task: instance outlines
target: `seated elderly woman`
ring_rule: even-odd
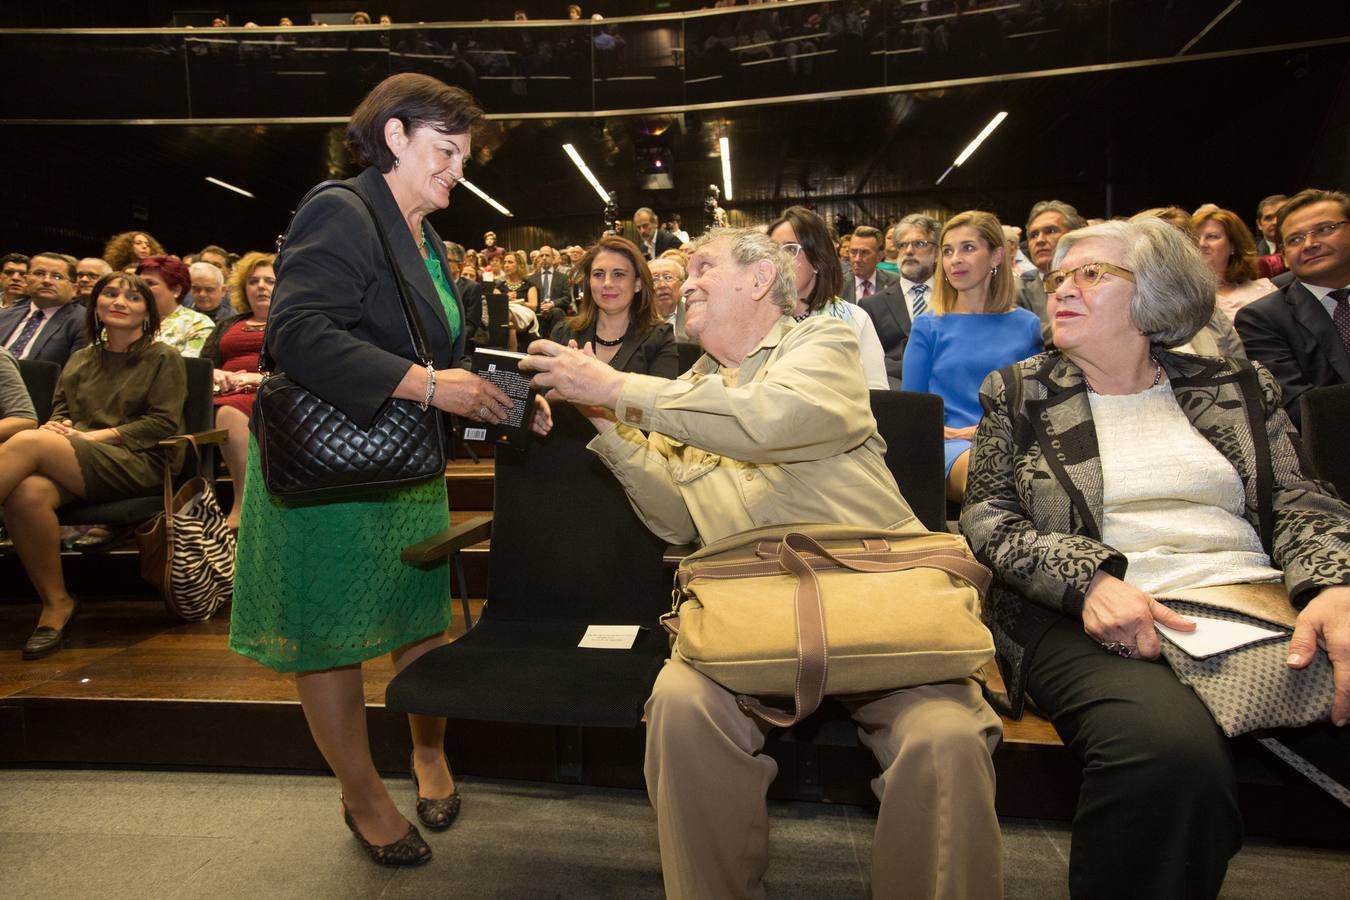
[[[620,371],[674,378],[679,372],[679,360],[672,325],[664,322],[654,303],[654,287],[650,270],[637,246],[623,237],[607,235],[590,248],[580,261],[582,292],[576,314],[558,323],[550,337],[559,344],[574,342],[577,347],[592,346],[595,356]]]
[[[798,522],[840,522],[921,530],[884,463],[885,444],[877,432],[852,330],[841,320],[821,315],[796,324],[791,315],[798,298],[793,260],[766,236],[752,229],[717,229],[695,243],[685,286],[687,329],[707,354],[675,381],[616,371],[588,353],[552,342],[536,342],[521,366],[550,397],[580,403],[600,433],[589,446],[621,481],[637,514],[654,533],[671,542],[710,541],[757,526]],[[872,855],[872,895],[969,898],[1001,896],[1001,841],[994,809],[994,776],[991,755],[1002,729],[972,680],[962,680],[864,697],[843,698],[884,770],[872,784],[881,802]],[[666,893],[671,898],[763,897],[762,877],[768,862],[766,792],[777,766],[763,751],[766,735],[730,692],[680,659],[672,659],[658,677],[647,705],[646,783],[655,808]]]
[[[1270,373],[1241,359],[1194,357],[1162,349],[1191,337],[1211,316],[1214,280],[1191,241],[1158,219],[1102,224],[1071,232],[1060,241],[1046,283],[1055,349],[989,375],[980,391],[985,414],[976,434],[961,525],[976,554],[996,575],[985,607],[1014,716],[1030,696],[1085,767],[1073,830],[1070,882],[1074,897],[1214,897],[1243,834],[1228,743],[1206,704],[1157,658],[1162,650],[1155,624],[1189,632],[1196,625],[1159,600],[1203,588],[1211,598],[1273,592],[1297,628],[1270,668],[1309,666],[1321,643],[1335,665],[1334,721],[1342,725],[1350,713],[1350,509],[1301,474],[1291,426]]]
[[[942,228],[939,243],[941,277],[936,279],[930,315],[916,316],[903,357],[902,382],[905,390],[938,394],[944,400],[944,449],[947,499],[959,502],[965,492],[971,437],[980,418],[979,385],[989,373],[1004,365],[1032,356],[1043,350],[1040,321],[1036,314],[1016,305],[1017,296],[1013,271],[1008,262],[1001,222],[989,212],[969,211],[954,215]]]
[[[228,527],[237,530],[243,506],[244,474],[246,470],[250,418],[257,389],[263,378],[258,366],[272,295],[276,282],[274,267],[275,255],[255,251],[245,255],[233,269],[230,287],[230,302],[237,315],[217,326],[203,347],[202,358],[211,360],[215,368],[214,374],[216,426],[229,432],[222,451],[232,479],[233,498],[227,521]]]
[[[21,432],[0,446],[0,499],[10,537],[43,605],[37,628],[24,646],[23,659],[38,659],[60,649],[76,610],[76,601],[67,592],[60,564],[60,530],[55,510],[76,498],[92,502],[148,494],[160,489],[165,461],[177,469],[182,451],[160,449],[159,440],[181,432],[186,383],[184,362],[176,350],[153,340],[159,322],[158,311],[148,288],[140,278],[118,272],[104,276],[95,286],[86,315],[91,344],[72,355],[59,380],[50,420],[38,429]]]
[[[1278,289],[1268,278],[1259,277],[1258,257],[1253,236],[1246,225],[1236,213],[1207,203],[1196,210],[1191,219],[1202,255],[1215,275],[1217,283],[1216,300],[1219,309],[1231,324],[1235,320],[1238,310],[1249,303]]]
[[[191,285],[189,268],[178,257],[158,255],[144,258],[136,268],[136,273],[150,290],[156,305],[159,327],[155,339],[176,349],[184,357],[197,357],[217,324],[211,317],[182,305],[183,300]]]

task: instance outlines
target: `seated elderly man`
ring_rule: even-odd
[[[674,543],[715,540],[752,527],[793,522],[844,522],[881,527],[919,527],[884,464],[885,445],[876,430],[852,329],[840,319],[816,316],[796,324],[790,314],[796,302],[793,261],[777,245],[755,230],[721,229],[695,244],[684,288],[687,330],[706,354],[675,381],[615,371],[586,352],[539,340],[521,365],[551,397],[580,404],[600,433],[590,445],[624,486],[637,513],[653,532]],[[881,802],[873,849],[872,892],[877,897],[995,897],[1001,895],[1001,844],[994,804],[993,750],[1002,728],[973,681],[964,680],[863,697],[842,698],[884,770],[872,785]],[[740,710],[732,693],[676,658],[659,675],[647,704],[646,781],[656,811],[666,894],[672,898],[745,898],[765,896],[761,880],[768,863],[768,828],[765,794],[776,773],[776,762],[761,753],[767,736],[757,720]]]

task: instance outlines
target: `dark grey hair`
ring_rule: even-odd
[[[1069,232],[1060,239],[1055,250],[1053,266],[1058,269],[1064,257],[1077,242],[1094,238],[1113,242],[1122,249],[1122,266],[1134,274],[1136,289],[1129,308],[1131,320],[1153,345],[1169,347],[1188,341],[1208,323],[1215,310],[1215,276],[1200,254],[1198,248],[1178,229],[1158,218],[1143,218],[1136,221],[1110,221]]]
[[[1065,218],[1068,230],[1074,230],[1083,228],[1087,225],[1086,221],[1073,206],[1062,201],[1052,199],[1037,202],[1029,212],[1025,233],[1029,234],[1032,222],[1039,216],[1047,212],[1056,212]]]
[[[769,297],[780,309],[784,315],[791,315],[796,307],[795,264],[792,258],[763,232],[753,228],[720,228],[711,230],[695,240],[690,247],[690,256],[711,243],[726,240],[730,242],[729,252],[736,263],[747,268],[766,258],[775,265],[775,277],[769,289]]]

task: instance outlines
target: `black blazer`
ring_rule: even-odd
[[[858,304],[871,317],[884,351],[884,361],[889,385],[892,390],[902,390],[903,355],[911,332],[912,322],[908,307],[899,283],[859,300]]]
[[[454,281],[453,287],[464,311],[466,326],[466,333],[471,336],[481,324],[481,319],[483,298],[481,284],[473,280],[459,278]]]
[[[682,244],[678,237],[662,228],[658,227],[653,240],[655,251],[653,256],[646,256],[645,245],[639,238],[636,242],[639,249],[643,251],[644,257],[648,261],[658,258],[665,252],[672,249],[678,250]]]
[[[88,308],[82,303],[72,301],[48,311],[52,315],[27,350],[25,358],[49,361],[63,367],[72,353],[88,344],[85,320]],[[30,310],[30,301],[25,301],[0,311],[0,347],[8,342]]]
[[[631,322],[617,353],[610,362],[611,367],[620,371],[674,379],[681,373],[679,357],[671,323],[658,324],[642,335],[637,334],[635,324]],[[566,322],[561,320],[555,327],[551,336],[552,341],[566,345],[569,340],[576,340],[579,347],[595,340],[595,325],[582,332],[572,332]]]
[[[362,428],[368,428],[416,359],[391,272],[375,228],[384,230],[425,330],[428,347],[438,370],[454,366],[462,353],[469,324],[461,301],[459,336],[452,341],[446,313],[410,232],[381,173],[372,166],[348,182],[372,202],[378,221],[374,223],[359,199],[343,189],[330,189],[312,198],[294,217],[276,264],[277,281],[266,333],[266,346],[277,368],[340,410]],[[424,236],[448,277],[450,270],[439,234],[424,220]]]
[[[1255,301],[1238,310],[1235,324],[1249,358],[1265,365],[1279,382],[1283,395],[1282,404],[1296,427],[1300,425],[1300,396],[1312,387],[1350,383],[1350,358],[1329,313],[1311,292],[1298,281],[1293,281],[1280,290]]]

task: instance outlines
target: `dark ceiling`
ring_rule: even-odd
[[[812,204],[829,217],[844,215],[858,223],[879,222],[914,209],[948,211],[981,206],[1019,225],[1032,202],[1052,195],[1069,201],[1089,215],[1121,214],[1154,204],[1218,202],[1248,215],[1257,198],[1306,186],[1344,187],[1350,180],[1350,79],[1345,42],[1240,56],[1039,77],[1005,77],[934,89],[646,115],[497,119],[478,141],[477,161],[467,176],[515,214],[508,220],[462,188],[433,222],[443,236],[473,244],[490,227],[515,244],[587,242],[601,227],[602,202],[563,153],[562,143],[573,142],[607,188],[617,191],[623,216],[641,204],[681,213],[690,231],[700,229],[705,187],[722,179],[715,138],[731,136],[734,180],[733,220],[764,221],[792,202]],[[212,241],[238,251],[270,247],[300,195],[321,178],[348,174],[338,126],[327,124],[51,124],[66,118],[60,105],[40,114],[42,125],[0,118],[0,142],[11,178],[0,202],[0,250],[98,252],[109,234],[132,228],[148,230],[175,252],[188,252]],[[1247,40],[1275,5],[1250,0],[1219,27],[1230,29],[1224,40]],[[1000,109],[1010,115],[966,164],[935,184],[957,154]],[[643,190],[638,169],[656,153],[674,177],[672,189]],[[252,200],[208,184],[208,174],[254,193]],[[1350,35],[1343,17],[1321,29],[1328,38]],[[86,103],[105,89],[95,77],[84,86]],[[1268,45],[1282,37],[1276,30],[1263,38]]]

